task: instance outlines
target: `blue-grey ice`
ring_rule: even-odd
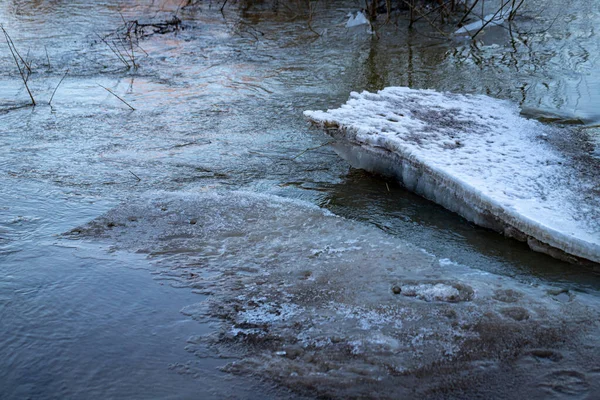
[[[344,219],[305,202],[250,192],[208,191],[172,193],[156,192],[128,201],[72,232],[74,237],[105,241],[113,250],[146,253],[157,267],[157,276],[179,286],[190,287],[204,296],[182,310],[185,315],[214,324],[215,332],[189,339],[188,350],[201,357],[225,357],[230,361],[225,371],[263,377],[313,397],[398,399],[403,398],[508,398],[515,395],[519,398],[548,398],[568,391],[584,398],[600,391],[597,360],[600,353],[598,303],[594,296],[539,284],[532,285],[439,258],[365,223]]]
[[[600,263],[600,201],[597,194],[600,172],[580,166],[578,160],[565,154],[553,139],[565,134],[558,129],[520,116],[518,107],[510,102],[479,95],[466,95],[442,93],[431,90],[415,90],[404,87],[390,87],[375,93],[352,93],[347,103],[336,109],[325,111],[306,111],[305,115],[312,121],[326,128],[328,133],[339,140],[334,147],[338,153],[355,167],[396,177],[407,188],[459,214],[475,223],[527,242],[532,249],[572,261],[584,259]]]

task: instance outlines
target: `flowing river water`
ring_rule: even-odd
[[[289,230],[314,225],[314,247],[329,238],[351,245],[329,229],[331,215],[315,216],[310,203],[350,220],[342,227],[371,238],[362,244],[376,248],[389,239],[391,245],[422,249],[423,259],[411,255],[415,263],[428,263],[431,256],[457,276],[465,265],[481,273],[472,279],[483,287],[506,278],[528,298],[527,287],[549,287],[558,305],[577,294],[593,312],[600,312],[600,275],[531,251],[526,245],[476,227],[456,215],[401,188],[394,182],[352,169],[327,146],[327,137],[307,124],[301,111],[339,107],[351,92],[399,86],[484,94],[517,102],[526,115],[556,124],[558,119],[574,139],[562,144],[562,150],[596,166],[600,158],[600,42],[595,29],[600,20],[600,6],[594,2],[528,2],[511,29],[491,28],[479,41],[441,40],[424,24],[409,32],[403,21],[378,26],[379,40],[362,29],[345,29],[346,13],[358,9],[355,1],[319,2],[309,25],[303,10],[296,12],[281,2],[236,2],[220,10],[216,3],[182,8],[179,1],[7,1],[0,2],[0,20],[23,57],[33,62],[29,84],[39,106],[20,107],[29,101],[7,45],[0,53],[0,398],[283,398],[319,394],[335,397],[362,396],[317,377],[309,384],[282,379],[274,369],[255,367],[259,378],[251,376],[252,364],[235,366],[248,350],[222,342],[199,351],[199,346],[221,328],[192,307],[214,293],[197,282],[193,262],[206,263],[224,276],[220,259],[239,259],[250,275],[268,252],[290,265],[312,234],[263,249],[235,242],[230,249],[219,249],[219,242],[260,233],[274,243]],[[194,261],[189,243],[179,254],[148,232],[131,222],[154,222],[152,212],[137,202],[140,196],[176,209],[202,235],[212,231],[215,237],[203,239],[200,259]],[[534,397],[593,398],[600,369],[587,359],[565,356],[572,369],[544,371],[542,392],[527,393]],[[177,12],[183,29],[142,38],[133,50],[139,68],[130,70],[101,39],[129,20],[152,22],[168,20]],[[79,228],[117,207],[107,226],[116,230],[115,237],[99,229]],[[268,212],[264,200],[247,193],[293,199]],[[444,392],[432,391],[431,396],[451,397],[469,390],[446,385]],[[171,193],[200,194],[181,207]],[[360,274],[348,287],[356,288],[374,283]],[[73,230],[90,234],[80,241],[62,235]],[[218,217],[237,226],[234,232],[211,220]],[[236,190],[236,194],[219,200],[210,194]],[[189,232],[170,232],[169,241],[183,239]],[[187,278],[170,272],[185,263]],[[135,108],[135,112],[102,87],[107,87]],[[324,245],[312,255],[339,251]],[[251,225],[273,217],[275,226]],[[47,101],[68,69],[49,106]],[[375,297],[365,299],[365,305],[378,302]],[[169,230],[156,222],[156,232]]]

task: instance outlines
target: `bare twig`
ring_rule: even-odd
[[[31,61],[28,62],[27,60],[29,59],[30,51],[30,47],[27,52],[26,56],[23,62],[27,68],[26,78],[27,82],[32,72],[31,69]]]
[[[391,14],[391,0],[386,0],[386,10],[387,14],[385,24],[386,22],[386,24],[390,22]]]
[[[133,107],[123,99],[116,94],[111,90],[102,85],[99,84],[97,85],[103,88],[114,96],[129,107],[131,110],[135,110],[135,108]]]
[[[224,0],[224,1],[220,9],[220,12],[223,12],[224,8],[228,1],[229,0]]]
[[[505,6],[506,6],[513,0],[507,0],[506,2],[502,3],[502,4],[499,9],[495,12],[491,18],[483,24],[475,34],[470,37],[473,39],[491,23],[492,23],[498,14],[499,13],[503,12]]]
[[[46,55],[47,56],[48,68],[51,69],[51,65],[48,53],[47,48],[48,47],[44,46]]]
[[[135,43],[136,47],[140,49],[146,56],[150,56],[149,55],[139,44],[140,43]]]
[[[316,32],[312,26],[314,11],[313,5],[311,0],[307,0],[308,12],[308,19],[307,23],[308,29],[318,37],[322,36],[323,35],[317,32]]]
[[[406,5],[410,7],[410,22],[409,27],[411,27],[416,20],[414,16],[413,11],[417,12],[420,16],[428,22],[430,26],[431,26],[441,35],[448,38],[448,34],[440,29],[434,22],[427,17],[426,13],[424,13],[415,6],[414,0],[402,0]]]
[[[127,50],[126,51],[132,63],[134,69],[137,69],[137,65],[135,61],[135,54],[133,46],[133,39],[131,36],[131,31],[133,24],[133,23],[128,24],[123,15],[119,10],[119,13],[123,21],[124,25],[127,29],[125,37],[129,42],[130,49],[126,49],[124,45],[123,47]],[[129,52],[130,50],[131,54],[129,56]]]
[[[477,4],[478,4],[479,0],[475,0],[471,6],[465,13],[459,22],[458,24],[459,28],[471,14],[471,13]]]
[[[426,13],[422,13],[420,17],[414,19],[414,22],[418,22],[419,20],[428,16],[433,13],[443,10],[446,5],[447,4],[443,3],[442,4],[434,8],[432,8],[428,11]]]
[[[54,90],[48,103],[48,105],[51,105],[51,102],[58,88],[63,81],[67,75],[69,71],[69,69],[67,69],[65,73]]]
[[[120,61],[124,63],[128,70],[129,68],[130,70],[131,66],[129,63],[118,49],[117,47],[113,48],[109,42],[104,38],[97,34],[96,35],[102,42],[106,44],[109,49],[115,54]]]
[[[136,178],[138,182],[141,181],[141,178],[138,177],[140,176],[138,176],[130,170],[128,171]]]
[[[30,64],[24,59],[23,58],[18,51],[12,40],[4,28],[2,26],[2,29],[6,37],[6,39],[9,44],[9,48],[11,48],[11,52],[13,52],[14,50],[13,58],[16,53],[16,56],[20,59],[24,66],[27,70],[29,75],[32,72]]]
[[[24,69],[20,65],[17,56],[18,52],[12,40],[8,34],[4,27],[0,26],[3,32],[10,51],[16,64],[25,87],[31,99],[32,105],[35,106],[36,104],[35,100],[28,86],[27,82],[29,74],[26,75]],[[25,61],[19,55],[18,57],[22,60],[26,67],[31,71],[29,67]]]
[[[511,21],[515,18],[516,14],[519,9],[523,4],[525,0],[520,0],[519,4],[515,6],[517,0],[513,0],[512,3],[512,7],[508,20]]]

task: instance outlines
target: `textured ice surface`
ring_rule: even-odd
[[[332,398],[501,398],[509,396],[543,398],[564,390],[577,391],[582,397],[600,390],[597,365],[599,355],[598,306],[590,295],[570,293],[560,302],[553,288],[522,284],[510,278],[488,274],[427,253],[371,226],[340,218],[307,203],[243,192],[158,193],[128,202],[70,233],[70,237],[106,241],[114,251],[146,252],[160,272],[158,276],[208,296],[208,300],[188,306],[181,312],[201,320],[215,322],[217,334],[190,338],[188,350],[202,357],[232,357],[227,372],[258,375],[302,392]]]
[[[552,145],[551,139],[564,133],[535,121],[522,118],[517,107],[510,103],[485,96],[462,95],[397,87],[390,87],[376,93],[352,93],[348,102],[337,109],[326,111],[306,111],[305,115],[313,121],[327,128],[330,134],[343,139],[336,150],[356,167],[395,176],[408,188],[436,202],[476,223],[528,242],[533,249],[547,252],[555,256],[565,256],[550,248],[600,263],[600,170],[582,167],[575,158],[564,155]]]

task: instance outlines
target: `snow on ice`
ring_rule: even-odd
[[[558,129],[520,116],[518,107],[508,102],[481,95],[464,95],[438,92],[431,90],[415,90],[404,87],[390,87],[375,93],[352,93],[348,102],[337,109],[325,111],[306,111],[305,115],[312,121],[326,128],[328,133],[339,140],[334,149],[355,167],[395,177],[409,189],[459,214],[475,223],[527,242],[532,249],[571,261],[589,260],[600,263],[600,201],[597,194],[599,171],[577,167],[577,160],[562,153],[551,139],[566,134]]]

